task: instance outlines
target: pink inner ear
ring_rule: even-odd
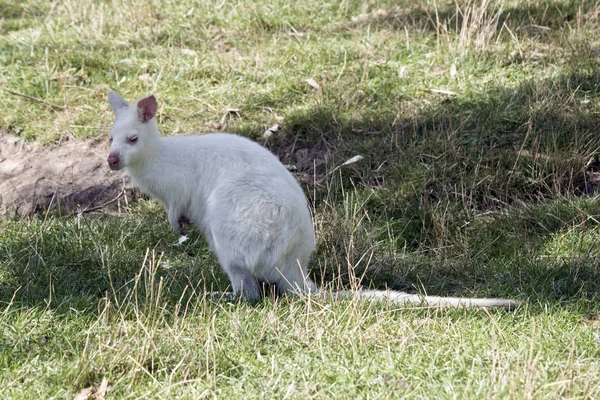
[[[152,95],[143,99],[138,102],[138,115],[141,121],[145,123],[152,119],[155,115],[157,111],[157,103],[155,97]]]

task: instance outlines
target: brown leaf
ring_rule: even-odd
[[[427,89],[427,91],[429,91],[433,93],[443,94],[445,95],[452,96],[456,95],[456,93],[452,91],[445,89],[437,89],[433,88],[435,89]]]
[[[191,49],[183,48],[182,50],[181,48],[181,53],[188,56],[192,56],[192,57],[197,55],[196,51],[195,51]]]
[[[106,377],[103,377],[101,382],[98,387],[93,387],[93,386],[83,389],[73,397],[73,400],[86,400],[90,399],[97,400],[104,400],[107,392],[109,388],[108,385],[108,381]]]
[[[107,392],[108,390],[108,381],[106,377],[103,377],[103,378],[99,386],[97,387],[93,396],[95,400],[104,400]]]
[[[240,111],[239,109],[231,108],[227,108],[225,113],[222,117],[220,121],[221,125],[225,125],[228,120],[236,117],[240,118]]]
[[[600,324],[600,314],[595,314],[590,316],[589,316],[586,318],[582,318],[582,322],[584,323],[591,324]]]
[[[308,79],[306,79],[306,83],[307,83],[312,87],[317,90],[320,89],[320,86],[314,79],[310,78]]]
[[[407,67],[405,66],[401,66],[399,70],[398,69],[398,74],[399,78],[405,78],[407,75]]]
[[[280,125],[278,124],[274,124],[274,125],[267,129],[263,134],[263,138],[267,139],[271,137],[274,133],[278,132],[280,128]]]
[[[363,159],[365,157],[361,155],[356,155],[347,160],[342,164],[340,165],[344,166],[355,163]]]
[[[450,68],[450,75],[453,79],[457,74],[457,69],[456,64],[453,63]]]
[[[153,79],[151,75],[147,73],[144,74],[140,75],[139,74],[138,79],[139,79],[145,82],[153,82]]]
[[[89,387],[82,390],[77,394],[73,397],[73,400],[88,400],[89,396],[91,396],[94,390],[94,388],[93,387]]]
[[[273,136],[273,131],[267,129],[263,134],[263,138],[266,139],[268,139]]]

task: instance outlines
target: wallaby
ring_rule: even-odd
[[[169,222],[176,231],[184,236],[183,223],[189,221],[201,230],[230,280],[234,292],[249,301],[261,297],[260,282],[274,284],[280,293],[314,293],[319,292],[308,274],[308,265],[315,248],[315,235],[308,203],[303,191],[293,176],[274,154],[247,138],[231,134],[215,133],[193,136],[161,137],[156,123],[157,101],[153,95],[142,98],[131,105],[117,93],[111,92],[108,97],[116,121],[110,132],[110,152],[106,161],[112,170],[126,169],[134,184],[144,192],[161,201],[167,213]],[[356,293],[349,291],[336,292],[333,296],[382,299],[397,303],[476,307],[516,307],[518,302],[501,299],[484,299],[450,298],[415,295],[392,291],[363,290]]]

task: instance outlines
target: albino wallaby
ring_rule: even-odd
[[[249,301],[261,296],[259,281],[274,284],[281,293],[297,292],[304,293],[318,292],[308,273],[307,267],[315,248],[315,236],[308,204],[305,195],[293,176],[273,154],[255,142],[237,135],[214,133],[196,136],[161,137],[155,119],[158,103],[153,95],[142,98],[130,105],[118,93],[112,92],[108,95],[110,105],[115,114],[115,122],[110,132],[110,151],[107,161],[112,170],[126,169],[135,184],[143,191],[162,202],[167,213],[169,222],[176,231],[183,235],[183,221],[189,221],[201,230],[230,280],[233,291]],[[338,292],[335,296],[346,297],[357,295],[362,298],[382,299],[400,303],[477,307],[515,307],[518,303],[510,300],[453,298],[413,295],[391,291],[364,290],[358,293]]]

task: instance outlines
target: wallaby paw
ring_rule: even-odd
[[[189,219],[184,216],[180,216],[178,220],[178,225],[177,232],[182,236],[186,236],[185,230],[184,229],[184,225],[190,223]]]
[[[187,235],[181,235],[177,242],[172,245],[177,247],[180,246],[185,242],[188,240],[188,239]]]

